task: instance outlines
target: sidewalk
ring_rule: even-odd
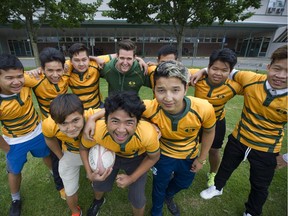
[[[235,69],[253,70],[253,71],[260,70],[266,70],[266,66],[270,63],[270,59],[268,58],[261,57],[257,58],[252,58],[250,57],[246,58],[242,57],[238,57],[238,61],[235,67]],[[183,57],[182,59],[182,63],[187,67],[208,67],[209,57],[197,57],[192,59],[191,57]],[[29,57],[21,58],[22,57],[19,58],[24,66],[25,67],[35,68],[35,62],[34,58]],[[156,62],[157,61],[157,57],[145,57],[144,60],[145,62],[152,61]]]

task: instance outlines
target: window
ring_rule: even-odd
[[[266,15],[282,15],[283,12],[286,4],[286,0],[269,0],[268,6],[266,11]]]

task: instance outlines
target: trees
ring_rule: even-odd
[[[253,15],[253,13],[246,10],[249,8],[259,8],[261,5],[261,0],[217,0],[219,1],[211,0],[173,0],[169,1],[165,0],[111,0],[108,4],[112,10],[103,12],[103,15],[111,17],[115,19],[120,18],[126,18],[127,22],[140,24],[145,22],[159,25],[164,24],[172,27],[172,31],[170,33],[176,37],[177,41],[177,47],[180,60],[182,55],[182,48],[184,27],[194,28],[200,26],[211,25],[214,21],[218,22],[223,25],[225,20],[235,22],[241,20],[243,21]]]
[[[0,23],[4,24],[9,23],[15,28],[20,28],[24,27],[26,30],[31,43],[32,49],[35,57],[36,65],[39,66],[39,57],[37,45],[37,33],[40,27],[44,24],[57,28],[66,27],[78,27],[81,23],[87,19],[93,19],[95,13],[102,2],[102,0],[98,0],[93,3],[87,4],[81,3],[80,0],[22,0],[1,0],[0,11]]]

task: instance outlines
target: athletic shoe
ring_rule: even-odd
[[[106,201],[105,198],[100,199],[102,200],[98,200],[94,199],[89,208],[87,212],[87,216],[97,216],[101,207],[105,202]]]
[[[200,193],[200,196],[204,199],[210,199],[214,197],[214,196],[218,196],[222,195],[223,191],[223,187],[221,190],[222,191],[217,190],[215,186],[210,186],[208,189],[204,190]]]
[[[76,213],[72,213],[72,216],[82,216],[82,211],[80,207],[78,205],[77,207],[80,212]]]
[[[173,216],[180,216],[180,211],[177,204],[173,201],[173,197],[171,198],[165,198],[165,202],[167,206],[168,209]]]
[[[217,173],[212,172],[211,173],[207,173],[207,186],[209,187],[213,185],[214,185],[214,181],[216,174]]]
[[[61,199],[66,200],[66,198],[65,189],[63,188],[59,191]]]
[[[12,201],[9,213],[9,216],[20,216],[21,212],[21,200],[15,200],[13,201]]]
[[[253,216],[249,213],[244,212],[243,215],[244,216]]]

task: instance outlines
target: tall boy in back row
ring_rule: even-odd
[[[233,132],[229,135],[228,140],[220,166],[215,178],[215,185],[201,192],[200,196],[205,199],[210,199],[216,196],[222,195],[225,184],[233,172],[239,165],[243,161],[248,160],[250,164],[250,180],[251,188],[248,200],[245,204],[246,209],[243,216],[256,216],[261,215],[263,206],[268,196],[268,189],[272,181],[277,163],[284,135],[285,126],[287,123],[287,105],[288,99],[287,94],[288,90],[287,85],[288,72],[287,67],[287,44],[274,51],[271,57],[271,62],[267,67],[268,72],[267,75],[259,74],[252,72],[236,71],[232,72],[231,76],[234,80],[242,85],[244,94],[244,104],[240,120]]]

